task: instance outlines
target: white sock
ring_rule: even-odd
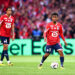
[[[4,63],[2,62],[4,61],[0,61],[0,64]]]
[[[7,61],[8,64],[10,64],[10,61]]]
[[[44,64],[42,62],[39,64]]]

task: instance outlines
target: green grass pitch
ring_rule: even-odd
[[[65,56],[65,60],[64,67],[65,69],[62,70],[62,68],[61,70],[59,66],[57,69],[52,69],[50,66],[51,62],[55,61],[59,63],[60,64],[59,56],[49,56],[45,62],[44,61],[43,67],[40,71],[38,68],[38,66],[41,60],[42,56],[35,55],[37,56],[11,56],[10,59],[13,63],[15,65],[11,66],[8,66],[6,61],[4,58],[4,64],[5,62],[6,66],[0,66],[0,75],[75,75],[75,56],[72,56],[68,55],[70,56]]]

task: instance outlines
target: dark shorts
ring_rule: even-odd
[[[9,44],[9,40],[10,42],[9,37],[6,37],[0,36],[0,43],[3,44]]]
[[[52,53],[53,49],[54,50],[57,52],[59,50],[63,50],[61,44],[58,43],[54,45],[46,45],[46,53]]]

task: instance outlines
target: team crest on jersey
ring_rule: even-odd
[[[13,20],[11,17],[9,21],[12,22]]]
[[[57,30],[59,30],[59,27],[57,27]]]
[[[9,20],[8,21],[8,22],[12,22],[12,19],[11,19]]]

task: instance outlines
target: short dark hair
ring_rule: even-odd
[[[59,14],[55,12],[51,14],[51,17],[55,15],[59,16],[57,15]]]
[[[6,10],[7,11],[9,9],[13,9],[11,7],[7,7]]]

